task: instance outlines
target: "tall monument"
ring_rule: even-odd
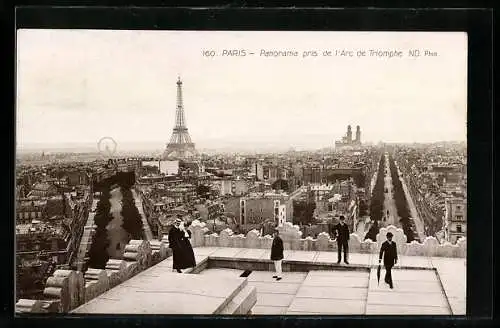
[[[179,76],[177,83],[177,101],[175,123],[170,141],[167,145],[166,149],[163,155],[163,160],[180,159],[184,159],[196,156],[197,152],[189,134],[186,125],[182,96],[182,82]]]

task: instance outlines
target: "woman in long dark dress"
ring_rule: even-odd
[[[174,226],[170,230],[168,236],[169,242],[169,246],[173,252],[173,269],[180,273],[183,272],[180,270],[196,266],[196,264],[193,250],[189,240],[191,236],[191,231],[185,229],[183,223],[181,219],[177,218],[174,223]]]

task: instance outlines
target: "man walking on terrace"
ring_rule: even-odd
[[[391,270],[393,266],[397,263],[397,252],[396,243],[392,239],[393,235],[390,231],[386,234],[387,240],[382,243],[379,256],[379,265],[381,262],[383,256],[384,262],[384,266],[386,270],[385,278],[385,282],[389,285],[392,290],[393,288],[392,274]]]
[[[345,264],[349,264],[348,259],[348,244],[350,231],[346,223],[345,222],[345,218],[342,214],[340,217],[340,223],[335,226],[334,229],[334,233],[336,236],[338,251],[338,260],[337,264],[340,264],[341,260],[342,248],[344,252],[344,260]]]

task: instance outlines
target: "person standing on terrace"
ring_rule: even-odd
[[[277,274],[272,277],[279,281],[282,279],[282,261],[284,257],[283,254],[283,242],[281,238],[279,236],[279,232],[276,228],[273,233],[273,237],[274,237],[271,250],[271,260],[274,261],[274,262],[276,273]]]
[[[345,264],[349,264],[348,259],[348,245],[349,237],[350,233],[349,228],[345,222],[345,218],[342,214],[340,217],[340,223],[337,224],[334,228],[334,233],[336,237],[338,250],[338,259],[337,264],[340,264],[341,260],[342,250],[343,248],[344,254],[344,260]]]
[[[191,236],[191,231],[190,231],[184,227],[183,222],[180,218],[176,218],[173,226],[170,230],[168,236],[169,246],[172,250],[173,254],[173,270],[179,272],[177,273],[182,273],[181,269],[184,269],[196,266],[196,264],[193,250],[189,240]]]
[[[384,258],[384,266],[386,270],[385,278],[385,282],[389,285],[392,290],[393,288],[392,274],[391,270],[393,266],[397,263],[397,252],[396,243],[392,239],[393,235],[390,231],[386,234],[387,240],[382,244],[379,255],[379,264]]]

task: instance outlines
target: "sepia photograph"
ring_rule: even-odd
[[[466,315],[467,229],[467,33],[458,32],[238,31],[50,29],[18,29],[16,35],[16,118],[15,314],[55,313],[71,315],[96,314],[229,315],[252,316],[269,315],[427,315],[460,316]]]

